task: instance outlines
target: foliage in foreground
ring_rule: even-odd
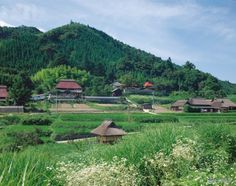
[[[56,180],[54,179],[55,171],[49,168],[50,167],[54,166],[55,162],[54,161],[53,155],[49,152],[37,152],[36,153],[34,149],[30,149],[19,153],[0,153],[0,184],[1,186],[12,185],[56,185],[58,184]]]
[[[97,177],[103,178],[104,175],[109,174],[113,171],[114,157],[116,157],[116,164],[122,164],[125,157],[126,167],[129,168],[135,166],[135,170],[139,173],[133,181],[139,185],[207,185],[211,184],[216,185],[226,185],[224,184],[234,185],[236,178],[236,168],[235,159],[232,159],[235,153],[236,148],[235,143],[235,137],[231,136],[229,126],[219,125],[203,125],[188,129],[166,124],[158,127],[151,128],[138,135],[128,137],[121,143],[111,146],[99,146],[92,149],[92,150],[70,158],[74,162],[78,162],[84,165],[82,168],[77,169],[72,177],[79,176],[78,185],[93,180],[93,174],[86,174],[87,176],[80,178],[88,170],[96,170],[104,161],[109,163],[108,169],[100,172],[95,171]],[[117,176],[121,179],[127,176],[126,171],[116,170]],[[96,180],[97,185],[104,185],[103,179]],[[64,176],[68,179],[68,172],[64,172]],[[75,163],[74,166],[81,167]],[[91,158],[96,160],[91,162]],[[70,184],[72,180],[66,182]]]
[[[88,141],[84,141],[74,144],[55,144],[33,147],[18,153],[12,164],[17,167],[11,168],[13,174],[9,179],[6,172],[11,164],[12,153],[2,153],[0,161],[0,174],[3,174],[1,184],[15,184],[22,183],[23,177],[25,183],[44,185],[43,183],[54,183],[54,185],[59,185],[63,184],[68,185],[116,185],[113,183],[118,181],[118,185],[211,185],[235,185],[236,175],[236,161],[235,157],[236,151],[236,136],[232,132],[232,126],[225,124],[206,124],[208,123],[194,125],[183,123],[172,123],[168,124],[164,123],[151,126],[139,133],[127,136],[115,145],[103,145]],[[13,175],[18,179],[14,180]],[[23,170],[27,170],[25,174]],[[47,173],[47,177],[43,176]]]

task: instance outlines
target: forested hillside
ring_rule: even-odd
[[[189,62],[182,66],[175,65],[170,58],[165,60],[143,51],[136,49],[116,40],[104,33],[88,26],[73,22],[69,24],[49,31],[45,33],[40,32],[37,28],[23,26],[14,28],[0,27],[0,63],[1,71],[0,84],[6,84],[11,86],[12,77],[14,71],[26,71],[32,78],[38,72],[46,68],[52,69],[61,65],[73,67],[79,70],[85,70],[89,75],[89,83],[83,86],[88,86],[88,93],[96,94],[110,94],[101,90],[97,89],[97,83],[102,88],[115,80],[119,80],[128,86],[132,86],[136,85],[141,86],[147,80],[152,81],[157,90],[165,94],[169,94],[173,91],[186,91],[198,96],[210,97],[211,96],[223,96],[226,94],[236,92],[235,85],[228,82],[223,82],[209,74],[197,70],[193,64]],[[38,83],[34,87],[41,91],[46,91],[46,88]]]

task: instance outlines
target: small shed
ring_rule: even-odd
[[[126,132],[123,130],[117,127],[115,123],[111,120],[105,120],[100,126],[91,131],[91,133],[97,135],[97,140],[98,138],[99,143],[112,143],[116,141],[122,137],[122,136],[126,135]]]

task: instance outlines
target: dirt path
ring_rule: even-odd
[[[155,105],[153,106],[154,108],[153,112],[156,113],[168,113],[172,112],[172,111],[168,109],[158,105]]]

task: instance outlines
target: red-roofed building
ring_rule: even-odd
[[[8,96],[7,86],[1,85],[0,86],[0,100],[6,100]]]
[[[60,80],[58,83],[55,88],[56,88],[57,92],[57,98],[60,99],[75,99],[81,96],[82,92],[82,88],[81,87],[75,80],[69,79],[63,79],[65,80]]]
[[[146,82],[145,82],[143,86],[145,87],[143,88],[152,88],[153,87],[153,83],[152,83],[148,81]]]
[[[67,79],[65,80],[60,80],[56,86],[56,89],[62,91],[66,91],[70,90],[68,91],[78,92],[78,93],[82,92],[82,89],[80,85],[74,80]]]

